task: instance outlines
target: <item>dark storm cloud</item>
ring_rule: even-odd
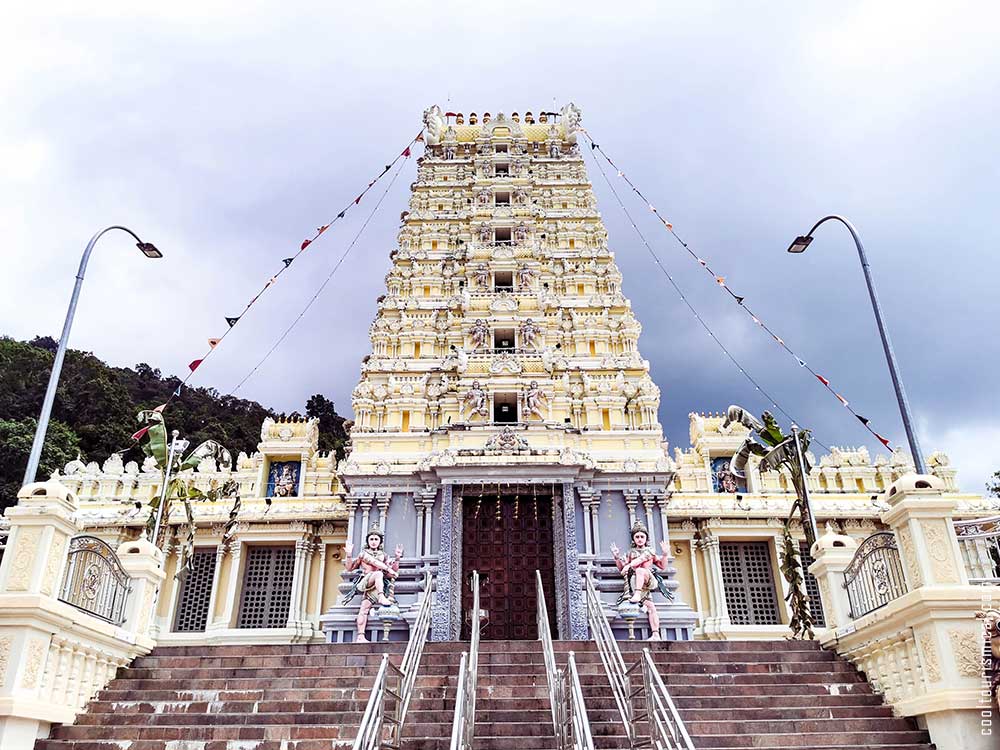
[[[161,246],[167,257],[153,266],[120,238],[108,238],[94,258],[71,342],[122,365],[146,360],[168,372],[182,372],[304,237],[333,216],[418,131],[422,109],[435,101],[464,111],[537,110],[573,100],[584,109],[584,124],[699,252],[709,259],[798,352],[897,444],[903,436],[853,244],[843,228],[825,225],[804,257],[785,254],[787,243],[827,212],[844,213],[856,222],[866,242],[926,452],[948,450],[968,491],[980,491],[988,469],[999,467],[994,333],[1000,309],[995,289],[998,58],[988,32],[996,12],[974,4],[938,11],[936,4],[845,4],[832,15],[800,7],[634,4],[612,16],[600,5],[576,4],[571,11],[532,3],[479,10],[470,5],[396,6],[275,8],[250,4],[239,12],[201,3],[147,12],[126,4],[85,16],[72,7],[17,18],[0,33],[4,59],[0,90],[8,107],[0,124],[5,272],[0,329],[19,337],[58,332],[80,249],[95,227],[114,222],[130,224]],[[383,279],[415,166],[409,163],[346,265],[303,321],[240,393],[280,409],[295,410],[314,392],[324,392],[346,411]],[[663,392],[662,421],[671,445],[687,446],[687,412],[724,409],[731,401],[766,407],[666,285],[589,160],[588,166],[634,308],[645,329],[640,345]],[[875,445],[842,407],[741,314],[659,228],[643,205],[622,194],[653,247],[727,346],[783,406],[828,445]],[[249,371],[310,298],[375,202],[370,199],[312,247],[199,371],[196,383],[229,390]]]

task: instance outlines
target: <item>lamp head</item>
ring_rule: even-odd
[[[137,242],[137,246],[144,255],[149,258],[162,258],[163,256],[156,246],[151,243],[143,242]]]
[[[804,252],[813,239],[811,235],[804,236],[798,236],[788,248],[786,252],[797,254]]]

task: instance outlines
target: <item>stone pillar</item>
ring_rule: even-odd
[[[11,525],[7,545],[0,571],[0,592],[35,594],[58,597],[65,570],[69,540],[81,530],[74,518],[77,506],[74,496],[58,482],[51,481],[24,486],[18,493],[18,504],[5,512]]]
[[[455,525],[455,505],[452,485],[446,484],[441,487],[441,512],[435,597],[432,607],[431,639],[435,641],[445,641],[452,639],[452,598],[454,555],[453,541],[457,536],[458,530]]]
[[[724,632],[730,624],[722,575],[720,551],[718,539],[707,526],[703,526],[700,532],[701,539],[700,544],[703,554],[706,576],[706,586],[708,590],[710,614],[704,618],[703,628],[707,638],[725,638]]]
[[[567,599],[569,630],[569,637],[573,640],[586,640],[588,636],[587,618],[583,582],[580,574],[575,511],[575,492],[572,483],[563,483],[563,518],[564,542],[566,553]]]
[[[928,475],[906,474],[889,487],[886,498],[891,508],[882,514],[881,518],[895,533],[908,587],[911,591],[921,586],[968,585],[968,577],[954,529],[953,514],[957,501],[943,497],[944,485],[941,479]]]
[[[165,577],[163,566],[163,554],[150,542],[143,537],[138,540],[124,543],[118,547],[117,552],[121,565],[131,578],[131,591],[127,600],[123,628],[140,636],[148,635],[155,610],[160,588]]]
[[[825,533],[814,544],[810,553],[814,560],[808,569],[818,582],[827,627],[833,629],[845,626],[850,620],[850,605],[844,585],[844,571],[852,560],[857,548],[857,542],[851,537],[837,534],[828,522]]]

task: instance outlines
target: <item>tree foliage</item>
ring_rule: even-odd
[[[128,449],[122,460],[142,462],[142,452],[129,438],[137,430],[136,413],[165,403],[182,381],[142,362],[132,368],[112,367],[91,353],[71,349],[67,350],[38,476],[41,480],[79,454],[82,460],[103,462],[111,453]],[[22,478],[57,345],[51,337],[39,337],[28,343],[0,336],[0,448],[0,509],[13,503]],[[170,405],[170,424],[194,445],[214,439],[234,453],[255,451],[259,439],[262,420],[284,416],[254,401],[223,395],[210,388],[187,388]],[[318,394],[308,399],[306,414],[320,419],[320,450],[337,450],[339,458],[346,438],[343,427],[344,418],[337,414],[332,401]]]
[[[1000,497],[1000,471],[995,471],[990,480],[988,480],[986,488],[988,494],[998,497]]]

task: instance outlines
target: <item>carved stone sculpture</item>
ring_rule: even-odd
[[[488,404],[488,398],[486,392],[482,388],[477,379],[466,393],[463,399],[463,405],[469,408],[469,417],[478,415],[483,418],[487,417],[489,413]]]
[[[484,319],[476,319],[471,329],[470,334],[472,339],[473,349],[487,348],[489,342],[490,330]]]
[[[345,544],[345,568],[349,573],[361,568],[350,592],[344,598],[343,603],[348,605],[359,593],[363,596],[356,622],[357,630],[357,642],[367,642],[365,634],[370,610],[376,604],[386,608],[394,604],[393,582],[398,575],[400,558],[403,554],[403,548],[397,544],[393,559],[389,560],[384,550],[384,534],[377,526],[373,526],[367,533],[364,551],[356,558],[352,557],[353,545],[350,541]]]
[[[531,382],[524,396],[524,402],[526,417],[534,416],[540,419],[544,420],[544,415],[541,409],[547,400],[546,396],[539,386],[536,380]]]
[[[540,327],[531,318],[527,318],[521,325],[519,330],[523,347],[536,349],[540,346],[542,332]]]
[[[660,571],[667,569],[670,559],[669,545],[663,540],[660,545],[662,555],[657,555],[648,545],[648,531],[641,522],[637,522],[632,526],[631,533],[632,545],[624,557],[615,543],[610,547],[616,566],[624,578],[623,589],[618,601],[619,608],[625,605],[637,606],[646,611],[651,633],[649,640],[659,640],[659,617],[651,597],[653,592],[658,591],[670,600],[674,597],[666,585],[666,579],[660,575]]]

